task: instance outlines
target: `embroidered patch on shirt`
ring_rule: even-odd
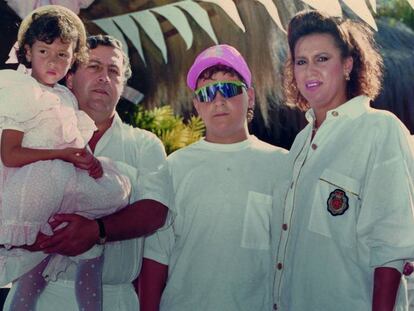
[[[336,216],[344,214],[349,207],[347,194],[342,190],[340,189],[335,189],[335,190],[331,192],[327,201],[327,208],[330,213],[332,216]]]

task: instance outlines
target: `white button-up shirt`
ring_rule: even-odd
[[[293,165],[292,180],[285,199],[284,209],[279,215],[283,218],[274,220],[275,253],[274,310],[356,310],[366,311],[371,309],[374,268],[382,266],[391,266],[402,270],[403,261],[414,256],[414,220],[413,216],[414,200],[413,182],[414,166],[413,146],[409,133],[402,123],[391,113],[370,108],[368,97],[359,96],[328,112],[325,120],[312,140],[312,130],[314,115],[312,110],[307,112],[308,126],[298,134],[289,154]],[[404,310],[404,283],[400,288],[399,302],[400,310]]]

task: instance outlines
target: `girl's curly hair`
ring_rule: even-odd
[[[31,63],[26,60],[26,46],[32,47],[36,40],[49,44],[53,43],[55,39],[59,38],[66,43],[74,42],[74,58],[79,61],[83,62],[87,60],[88,51],[86,45],[86,39],[84,27],[79,18],[73,13],[76,19],[71,14],[67,14],[66,10],[61,10],[60,6],[49,6],[52,8],[43,11],[31,13],[31,15],[25,18],[20,26],[19,35],[19,47],[16,53],[19,62],[29,68],[31,68]]]
[[[379,94],[381,87],[383,63],[382,58],[379,53],[373,37],[372,31],[360,23],[349,20],[328,16],[320,12],[312,10],[308,10],[300,12],[293,17],[289,24],[288,31],[288,41],[290,53],[285,63],[284,69],[283,86],[287,104],[295,106],[302,110],[306,110],[310,108],[309,104],[299,91],[297,85],[294,75],[294,63],[295,65],[294,51],[297,41],[302,37],[312,34],[328,34],[332,36],[336,45],[341,52],[342,60],[350,56],[353,60],[353,66],[350,75],[350,79],[347,83],[347,94],[348,100],[359,95],[365,95],[373,99]]]

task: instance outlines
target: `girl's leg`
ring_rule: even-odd
[[[89,259],[83,259],[79,260],[78,265],[77,273],[75,281],[75,292],[78,305],[80,311],[102,311],[102,275],[103,259],[103,255],[95,258]]]
[[[11,302],[10,306],[10,310],[17,311],[32,311],[36,310],[37,299],[45,287],[47,283],[42,274],[48,263],[51,256],[48,256],[35,267],[31,270],[19,278],[17,282],[17,287],[14,295]]]

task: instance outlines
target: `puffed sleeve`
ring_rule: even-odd
[[[390,263],[414,258],[414,191],[413,183],[414,173],[414,153],[413,142],[406,128],[395,118],[389,118],[387,124],[382,124],[374,142],[369,166],[367,170],[367,177],[361,199],[361,208],[357,228],[358,238],[370,249],[370,263],[372,267],[385,266]]]
[[[78,110],[77,109],[76,114],[78,121],[78,128],[82,137],[85,142],[86,143],[90,140],[93,134],[97,129],[94,122],[85,112]]]
[[[25,122],[32,119],[49,104],[39,100],[42,96],[42,91],[38,84],[32,77],[13,70],[0,70],[0,128],[5,129],[13,129],[25,132]]]

